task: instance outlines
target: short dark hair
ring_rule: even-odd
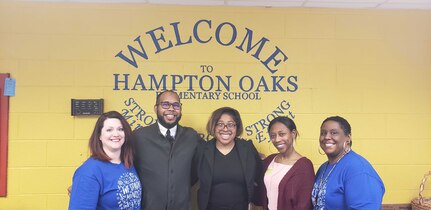
[[[119,119],[123,127],[124,132],[125,136],[124,139],[124,143],[121,148],[121,153],[120,157],[122,162],[125,164],[126,168],[129,168],[133,166],[133,147],[131,139],[132,131],[130,126],[126,120],[119,112],[115,111],[108,111],[110,112],[103,113],[98,119],[96,123],[93,131],[89,141],[89,146],[92,157],[99,160],[108,162],[112,159],[104,152],[102,143],[100,140],[101,132],[104,125],[105,120],[110,119]]]
[[[159,104],[160,100],[159,102],[161,95],[162,95],[169,92],[175,94],[178,98],[180,103],[180,98],[179,96],[175,91],[171,90],[166,90],[162,92],[157,95],[156,100],[156,105]]]
[[[332,116],[327,118],[322,122],[322,126],[325,122],[329,121],[333,121],[338,123],[343,131],[345,135],[351,135],[351,126],[348,121],[344,118],[339,116]],[[350,142],[350,147],[352,144],[352,139]]]
[[[291,131],[295,130],[296,131],[296,135],[299,136],[299,135],[295,122],[293,120],[286,116],[279,116],[271,120],[271,121],[268,126],[268,133],[269,133],[271,128],[274,124],[278,122],[283,124]]]
[[[239,113],[236,109],[229,107],[223,107],[214,111],[211,116],[207,124],[206,129],[209,134],[213,136],[214,136],[215,128],[217,123],[220,119],[223,114],[227,114],[231,116],[235,122],[236,126],[236,132],[237,136],[241,136],[243,132],[243,124]]]

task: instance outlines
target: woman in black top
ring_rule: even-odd
[[[243,133],[243,125],[238,111],[229,107],[223,107],[214,111],[207,125],[207,132],[215,138],[205,143],[198,148],[198,155],[199,161],[197,167],[197,172],[199,180],[200,188],[198,192],[198,202],[199,210],[246,210],[252,198],[257,174],[260,168],[260,160],[257,152],[251,140],[248,141],[238,138]]]

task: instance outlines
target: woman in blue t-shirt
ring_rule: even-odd
[[[91,157],[84,162],[76,171],[73,177],[72,189],[70,199],[69,210],[82,210],[91,209],[104,210],[108,209],[117,210],[129,210],[140,209],[141,203],[141,185],[135,169],[133,165],[133,152],[132,143],[130,139],[131,133],[131,129],[129,125],[122,115],[114,110],[101,115],[97,121],[89,142]]]
[[[340,210],[354,209],[369,210],[377,210],[381,209],[382,200],[385,190],[384,185],[380,177],[367,160],[355,152],[351,149],[352,143],[350,124],[343,118],[335,115],[324,120],[320,129],[320,145],[329,160],[322,164],[316,174],[316,178],[312,192],[312,201],[315,210],[331,210],[335,209]]]

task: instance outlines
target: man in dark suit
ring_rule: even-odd
[[[135,145],[135,167],[139,175],[142,186],[142,210],[189,210],[191,206],[191,187],[193,183],[192,172],[192,161],[198,144],[203,141],[194,129],[182,126],[178,124],[181,118],[182,105],[176,92],[168,90],[161,93],[157,96],[156,104],[154,106],[154,110],[157,115],[158,122],[146,127],[139,128],[133,132],[133,138]]]

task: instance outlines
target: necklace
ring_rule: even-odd
[[[274,159],[276,161],[278,158],[278,163],[286,164],[289,165],[293,165],[297,160],[301,158],[301,156],[294,150],[284,157],[281,153],[278,153]]]
[[[346,154],[350,152],[350,149],[342,155],[335,163],[333,167],[332,167],[328,173],[325,178],[323,177],[325,173],[328,168],[329,164],[329,161],[326,162],[325,170],[323,172],[320,177],[319,184],[317,187],[316,193],[314,197],[312,198],[313,204],[316,207],[318,205],[318,201],[321,195],[319,195],[323,187],[323,185],[327,183],[328,179],[332,172],[335,168],[339,162]],[[322,208],[323,210],[323,207]]]

